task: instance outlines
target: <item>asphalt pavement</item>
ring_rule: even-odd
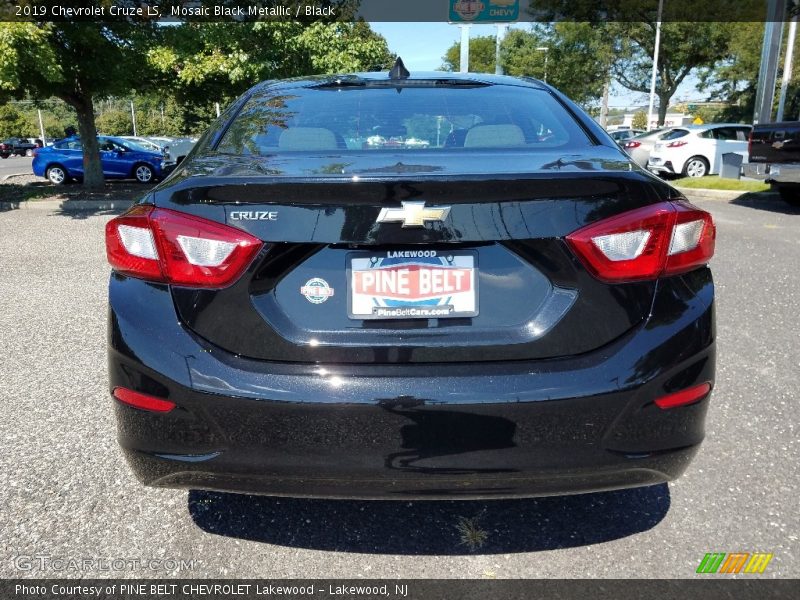
[[[32,158],[28,157],[18,157],[17,156],[4,159],[0,159],[0,182],[8,175],[25,174],[32,174]]]
[[[0,213],[0,453],[0,577],[92,576],[283,577],[399,577],[492,578],[551,577],[692,578],[705,552],[769,552],[775,555],[762,577],[800,577],[800,446],[798,433],[800,296],[800,211],[788,208],[771,194],[732,202],[699,199],[697,203],[714,214],[718,227],[717,255],[712,263],[718,292],[718,378],[710,409],[706,442],[685,475],[674,483],[636,490],[558,498],[481,502],[362,502],[284,499],[144,488],[134,480],[116,445],[112,406],[106,387],[105,336],[107,267],[102,232],[109,214],[65,213],[55,204],[28,202],[21,208]],[[82,560],[150,560],[149,567],[96,572],[69,567]],[[483,546],[471,547],[469,541],[483,538]]]

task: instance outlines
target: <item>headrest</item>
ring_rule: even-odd
[[[331,130],[325,128],[307,127],[295,127],[284,130],[281,134],[278,143],[278,148],[282,150],[299,151],[335,150],[338,148],[335,135]]]
[[[463,143],[465,148],[479,148],[498,147],[517,146],[525,144],[525,138],[522,130],[519,126],[511,124],[498,124],[494,125],[480,125],[470,128]]]

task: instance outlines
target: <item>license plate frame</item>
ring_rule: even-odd
[[[375,251],[354,251],[346,254],[347,307],[349,318],[355,320],[415,320],[463,318],[471,318],[479,316],[479,275],[478,254],[477,250],[452,250],[435,248]],[[374,283],[359,273],[374,273]],[[404,299],[401,292],[410,287],[410,295]],[[393,279],[395,284],[394,293],[389,286]],[[364,292],[364,288],[371,288],[374,294]],[[407,277],[402,274],[403,270],[407,271]]]

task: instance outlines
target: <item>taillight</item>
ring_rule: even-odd
[[[657,406],[662,409],[666,409],[675,408],[680,406],[684,406],[698,402],[707,396],[711,390],[711,384],[707,382],[658,398],[654,401]]]
[[[126,213],[110,221],[106,227],[106,245],[108,261],[115,270],[124,274],[149,280],[191,287],[226,287],[235,281],[249,265],[264,244],[260,240],[236,228],[178,212],[139,204]]]
[[[600,280],[611,282],[646,280],[685,272],[707,263],[714,254],[715,230],[711,215],[685,201],[660,203],[633,210],[589,225],[570,234],[566,238],[570,246],[590,272]]]
[[[667,148],[676,148],[681,147],[687,145],[688,142],[682,140],[678,140],[678,141],[671,142],[666,145]]]
[[[144,394],[122,387],[115,387],[112,393],[115,398],[123,403],[136,408],[153,412],[168,412],[174,409],[176,404],[168,400]]]
[[[641,142],[635,141],[630,141],[626,143],[625,142],[624,148],[629,149],[634,149],[640,146],[641,146]]]

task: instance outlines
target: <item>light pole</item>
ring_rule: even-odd
[[[136,118],[135,114],[134,103],[131,99],[130,104],[131,113],[133,130],[133,135],[136,136],[138,135],[137,130]]]
[[[469,57],[470,29],[471,25],[467,24],[460,24],[459,27],[461,30],[460,57],[460,73],[466,73],[469,71]]]
[[[661,30],[661,22],[663,10],[663,0],[659,0],[654,48],[651,77],[650,93],[647,122],[647,131],[651,131],[651,125],[653,117],[658,66],[658,62],[660,46]]]
[[[495,74],[499,75],[503,75],[503,68],[501,62],[501,47],[502,41],[506,31],[506,25],[498,22],[497,27],[496,41],[495,64]]]
[[[785,54],[785,58],[783,74],[780,91],[779,102],[775,121],[780,122],[784,120],[784,113],[788,86],[791,78],[793,63],[793,57],[795,40],[798,21],[798,15],[796,15],[790,20],[789,31]]]
[[[545,52],[544,65],[544,71],[543,82],[547,84],[547,73],[548,57],[549,47],[537,47],[535,51]]]
[[[759,74],[755,99],[754,124],[771,122],[777,72],[786,8],[786,3],[781,0],[768,0],[763,43],[762,47]]]
[[[42,142],[42,147],[47,146],[47,142],[45,134],[45,130],[43,124],[42,114],[40,109],[37,109],[39,123],[40,129],[40,134]]]

